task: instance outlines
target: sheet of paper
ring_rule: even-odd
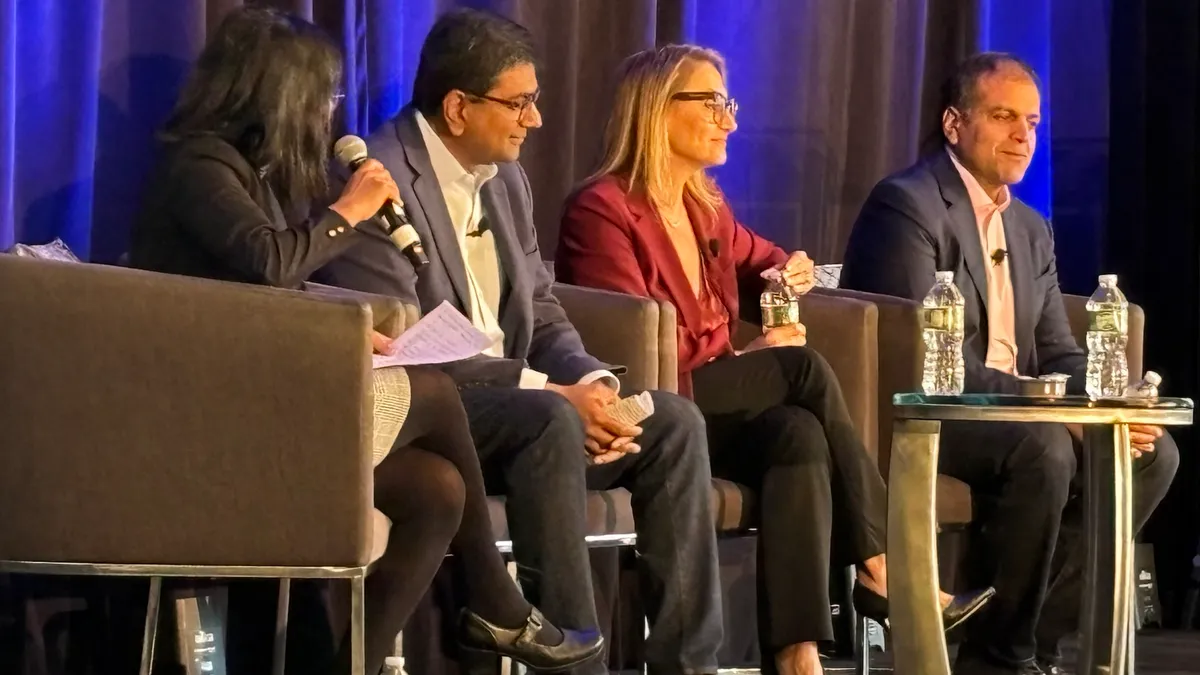
[[[473,326],[469,320],[447,302],[444,302],[399,336],[392,344],[391,355],[373,355],[373,367],[377,369],[395,366],[407,366],[445,363],[466,359],[477,355],[491,346],[491,339]]]
[[[627,397],[611,405],[607,409],[608,414],[619,422],[632,426],[636,426],[653,414],[654,410],[653,400],[648,392],[642,392],[636,395]]]

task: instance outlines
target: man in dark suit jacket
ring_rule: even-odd
[[[945,87],[941,127],[945,145],[913,167],[883,180],[872,192],[852,230],[841,278],[842,287],[921,300],[932,288],[935,270],[952,270],[965,299],[965,389],[969,392],[1019,393],[1018,375],[1067,374],[1069,393],[1084,393],[1086,356],[1072,337],[1058,283],[1052,232],[1045,218],[1010,194],[1009,187],[1021,180],[1034,151],[1041,108],[1037,80],[1031,68],[1011,55],[988,53],[969,58]],[[1081,585],[1079,538],[1066,536],[1081,515],[1076,483],[1080,430],[1053,424],[944,423],[939,471],[968,483],[976,496],[986,528],[989,559],[994,562],[996,597],[971,628],[956,665],[955,673],[1058,673],[1057,642],[1076,625]],[[1178,465],[1178,449],[1158,427],[1131,427],[1135,450],[1135,527],[1140,528],[1164,495]]]
[[[394,296],[428,311],[448,301],[497,342],[486,355],[447,368],[458,382],[486,474],[501,478],[521,581],[545,615],[561,627],[597,626],[585,542],[585,490],[621,486],[632,491],[639,547],[649,577],[651,633],[645,654],[652,673],[715,672],[722,630],[706,439],[701,415],[687,399],[653,391],[655,413],[638,429],[618,424],[602,408],[616,398],[619,385],[609,366],[590,356],[551,292],[551,279],[541,259],[534,227],[530,186],[517,160],[525,135],[542,122],[536,104],[539,93],[528,33],[518,25],[490,14],[465,9],[443,16],[432,29],[422,49],[412,104],[368,139],[369,150],[394,176],[408,216],[421,237],[431,262],[418,270],[382,232],[374,233],[319,272],[319,281]],[[589,666],[602,673],[603,663]]]

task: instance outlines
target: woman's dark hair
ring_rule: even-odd
[[[414,82],[412,100],[414,106],[426,117],[440,116],[442,103],[448,92],[458,90],[475,95],[484,95],[493,87],[498,76],[508,68],[525,63],[537,64],[531,33],[522,26],[506,18],[482,10],[460,9],[445,13],[437,20],[424,41]]]
[[[215,135],[235,146],[257,170],[264,171],[284,204],[296,204],[324,193],[327,188],[327,161],[331,140],[331,120],[334,98],[340,86],[342,65],[340,51],[318,28],[303,20],[271,9],[243,8],[229,12],[205,47],[160,137],[169,142],[202,135]]]

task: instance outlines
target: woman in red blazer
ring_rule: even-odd
[[[834,373],[820,355],[805,347],[805,327],[773,328],[738,353],[731,345],[730,330],[738,315],[739,284],[754,284],[759,291],[762,271],[777,267],[793,290],[804,294],[813,287],[813,264],[802,251],[790,255],[740,224],[705,169],[726,162],[726,138],[735,128],[736,103],[727,96],[722,57],[708,49],[674,45],[633,55],[623,66],[615,109],[608,124],[605,157],[597,174],[568,200],[560,232],[555,272],[563,282],[671,301],[678,310],[680,389],[691,396],[706,417],[714,475],[758,487],[760,496],[760,595],[769,605],[760,614],[760,640],[764,653],[774,652],[773,666],[786,675],[822,673],[817,643],[833,639],[828,592],[829,566],[855,564],[859,568],[854,598],[858,611],[882,622],[887,618],[885,548],[885,484],[853,427]],[[990,598],[990,590],[954,597],[943,593],[944,619],[948,628],[966,619]]]

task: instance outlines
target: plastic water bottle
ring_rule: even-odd
[[[785,282],[781,272],[777,269],[771,268],[762,272],[761,277],[767,282],[766,287],[760,296],[760,306],[762,314],[762,329],[764,333],[773,328],[799,324],[799,301],[798,297]]]
[[[1117,275],[1101,275],[1099,279],[1100,285],[1088,300],[1086,307],[1088,313],[1086,391],[1091,398],[1125,396],[1129,382],[1126,349],[1128,337],[1128,302],[1117,286]]]
[[[963,393],[965,372],[962,349],[964,337],[964,298],[953,282],[954,272],[940,270],[936,275],[936,282],[922,302],[922,326],[925,349],[922,387],[925,394],[932,395],[954,396]]]
[[[1162,379],[1160,375],[1154,371],[1147,371],[1141,381],[1135,384],[1131,384],[1126,395],[1132,397],[1155,399],[1159,397],[1159,388],[1162,383]]]

